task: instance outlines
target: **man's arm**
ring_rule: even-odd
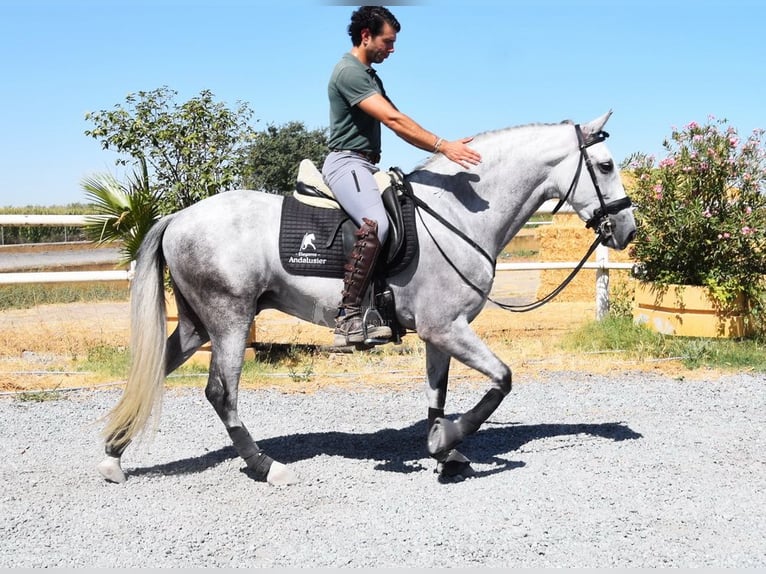
[[[425,129],[412,119],[398,110],[390,101],[380,94],[374,94],[361,101],[358,105],[360,109],[382,123],[407,142],[416,147],[434,153],[442,153],[449,159],[465,169],[469,169],[471,165],[475,165],[481,162],[481,155],[467,145],[473,138],[465,138],[453,141],[446,141]]]

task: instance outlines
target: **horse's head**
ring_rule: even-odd
[[[567,160],[560,163],[556,170],[561,203],[566,201],[583,220],[601,236],[603,244],[619,250],[623,249],[633,240],[636,230],[631,204],[622,184],[619,171],[604,141],[609,135],[603,128],[612,113],[611,111],[584,125],[573,125],[572,134],[573,148]]]

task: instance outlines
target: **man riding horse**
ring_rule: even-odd
[[[378,170],[381,150],[381,122],[407,142],[423,150],[442,154],[465,169],[480,162],[481,156],[467,145],[473,138],[446,141],[425,129],[397,109],[386,95],[382,82],[371,65],[381,63],[393,52],[397,34],[402,26],[388,9],[378,6],[363,6],[352,14],[348,30],[353,46],[334,67],[328,86],[330,109],[330,152],[323,165],[322,174],[342,207],[359,227],[357,240],[345,266],[344,285],[334,333],[336,346],[354,345],[367,340],[388,341],[392,336],[392,330],[386,325],[363,325],[362,300],[369,286],[378,256],[388,237],[389,224],[378,187],[373,176]]]

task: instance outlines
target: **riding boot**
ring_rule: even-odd
[[[372,324],[364,325],[364,316],[362,308],[362,302],[372,279],[374,267],[381,249],[381,245],[377,233],[377,222],[363,217],[363,224],[356,232],[357,239],[345,266],[344,285],[341,304],[336,322],[334,346],[343,346],[364,343],[368,341],[384,342],[392,338],[392,330],[387,325]]]

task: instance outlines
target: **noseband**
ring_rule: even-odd
[[[579,124],[575,124],[575,129],[578,140],[578,145],[580,152],[580,156],[577,169],[567,192],[551,212],[555,215],[564,204],[578,184],[584,163],[586,166],[601,206],[595,210],[592,216],[586,223],[586,228],[593,229],[598,235],[601,243],[605,244],[612,235],[612,225],[609,215],[613,215],[627,208],[631,207],[632,203],[628,196],[611,202],[606,203],[598,182],[587,148],[603,141],[610,136],[607,132],[602,130],[585,139]]]

